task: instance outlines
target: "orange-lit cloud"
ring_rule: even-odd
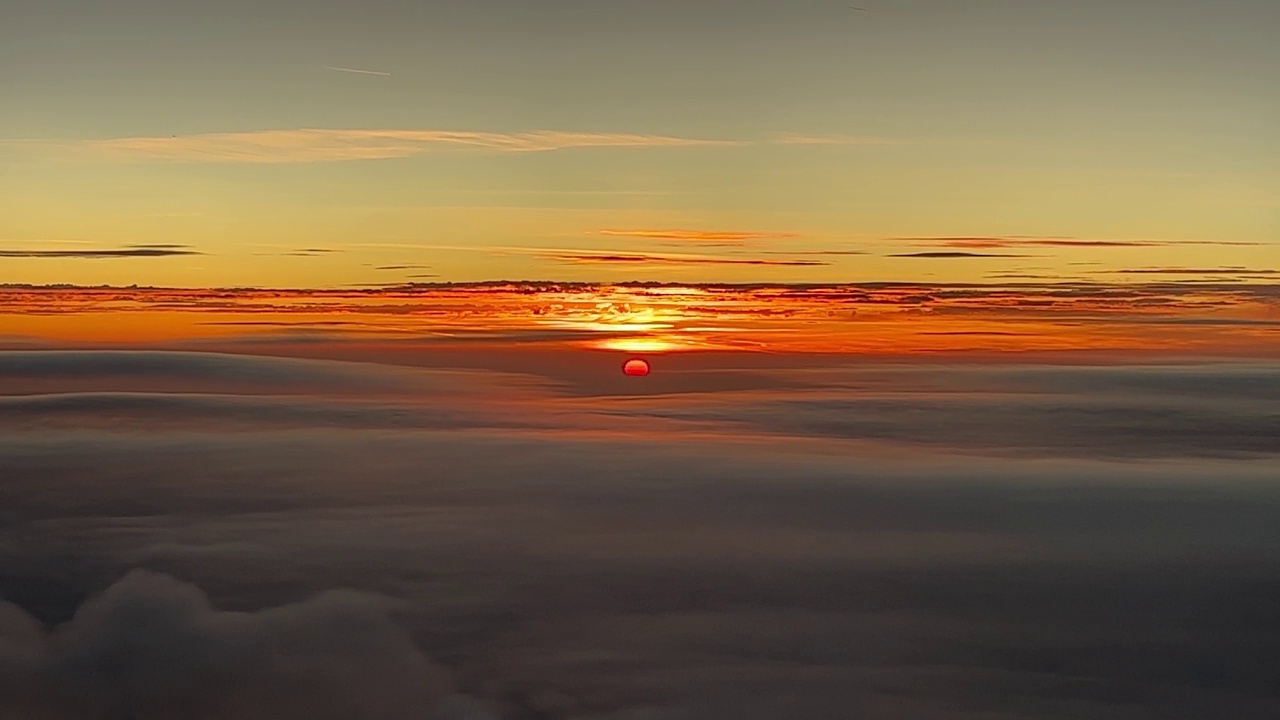
[[[74,146],[103,158],[228,163],[295,163],[400,158],[448,147],[508,152],[540,152],[576,148],[677,147],[731,145],[735,142],[643,134],[542,131],[518,133],[501,133],[423,129],[330,129],[304,128],[174,136],[131,137],[78,143]]]
[[[787,285],[720,285],[549,283],[387,283],[355,288],[315,290],[265,289],[209,289],[0,286],[0,335],[71,342],[136,343],[189,340],[266,343],[364,342],[437,343],[479,334],[498,342],[577,342],[606,347],[724,348],[888,354],[968,350],[1172,351],[1280,357],[1280,284],[1225,282],[1149,282],[1123,283],[1061,281],[957,284],[888,283]],[[245,322],[288,324],[289,335],[246,335]]]

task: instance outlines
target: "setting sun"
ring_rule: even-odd
[[[627,360],[623,367],[623,372],[629,376],[643,376],[648,375],[650,371],[650,367],[647,361],[637,358]]]

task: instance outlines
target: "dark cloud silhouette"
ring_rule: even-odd
[[[675,256],[629,253],[601,253],[597,254],[585,253],[581,254],[559,253],[545,256],[551,259],[563,262],[585,264],[665,264],[688,265],[751,265],[794,266],[824,266],[830,263],[808,260],[777,260],[757,258]]]
[[[134,245],[121,249],[110,249],[46,250],[24,249],[0,249],[0,257],[19,258],[48,258],[61,259],[84,258],[88,259],[186,256],[203,254],[183,245],[161,244],[157,245]]]

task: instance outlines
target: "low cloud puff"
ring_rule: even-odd
[[[199,589],[160,575],[136,571],[80,607],[73,619],[45,636],[34,631],[36,624],[10,604],[0,614],[5,623],[0,633],[0,708],[6,718],[160,718],[214,720],[357,719],[424,720],[438,701],[452,693],[449,674],[427,658],[387,615],[392,602],[358,593],[330,592],[309,600],[254,612],[227,612],[214,609]]]

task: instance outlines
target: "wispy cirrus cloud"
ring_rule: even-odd
[[[897,144],[897,140],[857,136],[781,133],[755,141],[694,138],[642,133],[583,132],[548,130],[512,133],[436,129],[296,128],[165,136],[143,136],[81,141],[64,141],[36,138],[2,139],[0,144],[18,145],[105,159],[227,163],[299,163],[404,158],[443,148],[515,152],[538,152],[582,148],[611,148],[733,146],[768,144],[797,145],[874,145]],[[331,71],[374,76],[391,76],[386,72],[325,65]]]
[[[506,152],[540,152],[585,148],[693,147],[740,144],[734,141],[701,139],[649,134],[575,132],[553,130],[517,133],[506,133],[421,129],[332,129],[304,128],[174,136],[143,136],[71,143],[71,148],[98,157],[128,160],[164,160],[186,162],[240,163],[299,163],[404,158],[443,148],[467,149]]]
[[[344,73],[388,77],[393,74],[386,72],[337,66],[324,66],[324,69]]]
[[[205,254],[191,249],[187,245],[169,244],[138,244],[115,249],[85,249],[63,250],[35,249],[0,249],[0,257],[11,258],[31,258],[64,259],[84,258],[89,259],[157,257],[202,255]]]
[[[254,254],[260,256],[273,255],[300,257],[316,257],[341,252],[340,250],[325,248],[302,248],[298,249],[294,249],[279,253],[256,253]]]

